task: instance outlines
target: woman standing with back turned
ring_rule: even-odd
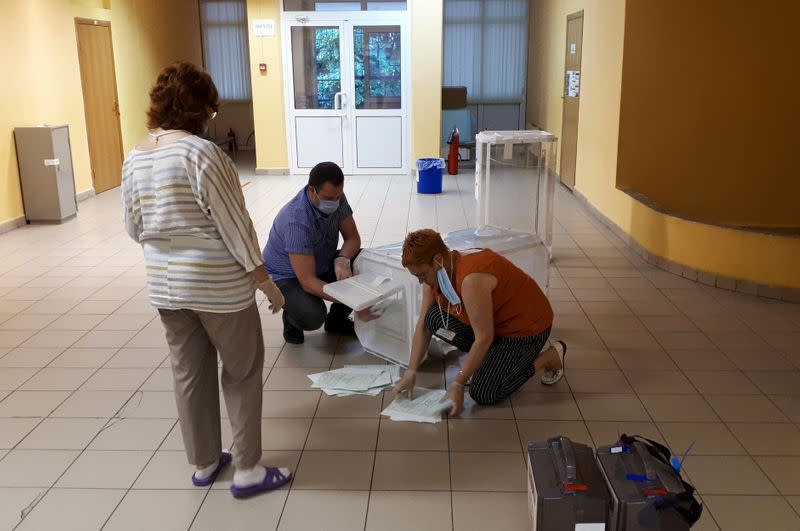
[[[148,290],[151,304],[158,309],[170,350],[176,400],[184,444],[190,463],[197,466],[191,480],[196,487],[210,486],[223,468],[233,461],[236,468],[231,493],[238,498],[281,487],[291,478],[289,470],[261,466],[261,425],[264,348],[260,318],[254,295],[256,287],[267,296],[273,314],[281,310],[285,300],[266,272],[253,224],[247,212],[236,168],[219,146],[200,137],[219,107],[217,90],[209,74],[184,61],[168,67],[160,73],[150,93],[150,108],[147,114],[150,133],[128,155],[123,166],[122,187],[125,229],[131,238],[142,245],[146,261]],[[221,384],[231,423],[235,454],[222,451],[217,364],[218,354],[222,361]]]

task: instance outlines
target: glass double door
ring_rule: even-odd
[[[381,173],[407,173],[409,156],[407,116],[408,86],[405,22],[405,13],[363,13],[346,20],[317,16],[287,17],[284,22],[284,56],[287,67],[286,100],[290,157],[293,173],[307,173],[320,161],[332,161],[341,166],[346,174]]]

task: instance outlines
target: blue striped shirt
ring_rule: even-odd
[[[341,223],[352,216],[353,212],[344,194],[341,197],[339,208],[326,217],[310,202],[306,185],[294,198],[282,208],[275,219],[269,235],[267,244],[263,251],[263,257],[268,271],[275,281],[296,278],[289,259],[289,254],[313,255],[316,263],[316,272],[319,277],[330,269],[330,265],[336,256]]]

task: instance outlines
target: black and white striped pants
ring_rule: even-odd
[[[483,363],[473,375],[468,390],[473,400],[480,405],[487,405],[495,403],[505,398],[522,386],[535,373],[533,364],[547,342],[550,332],[550,328],[538,335],[518,338],[496,337],[489,348]],[[445,309],[439,308],[435,302],[428,310],[425,319],[426,330],[463,352],[468,352],[475,340],[473,328],[450,315],[447,328],[456,335],[451,341],[436,334],[438,330],[444,327],[443,317],[448,319]]]

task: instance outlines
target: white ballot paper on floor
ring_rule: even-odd
[[[399,369],[393,371],[389,365],[367,365],[365,366],[349,366],[325,372],[308,375],[313,388],[321,389],[327,394],[333,396],[342,396],[361,395],[376,396],[399,378]]]
[[[443,390],[431,390],[419,388],[414,388],[413,399],[409,400],[405,394],[400,395],[381,413],[395,421],[408,421],[413,422],[436,423],[440,422],[442,417],[442,413],[452,407],[451,401],[440,402],[447,392]]]

